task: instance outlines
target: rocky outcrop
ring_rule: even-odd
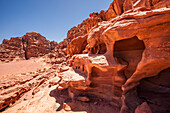
[[[169,91],[170,88],[168,82],[169,77],[170,57],[169,47],[170,37],[169,27],[170,22],[169,18],[170,16],[169,1],[161,0],[163,1],[145,0],[114,0],[107,11],[102,11],[99,13],[94,13],[90,14],[90,18],[95,17],[101,18],[101,21],[99,22],[93,27],[83,36],[78,36],[71,41],[67,47],[67,54],[71,54],[70,67],[66,70],[60,72],[59,76],[62,78],[58,90],[68,89],[71,98],[77,98],[83,95],[87,97],[91,100],[95,98],[101,98],[108,102],[114,102],[119,107],[121,107],[120,112],[125,113],[148,111],[149,112],[161,112],[165,113],[170,110],[167,104],[170,98],[169,96],[166,96],[166,99],[162,104],[165,105],[158,109],[157,104],[161,104],[162,97],[163,94],[168,95]],[[163,79],[164,78],[166,85],[161,85],[164,83],[157,84],[154,77],[159,75]],[[156,89],[152,89],[147,84],[151,84]],[[147,93],[142,92],[146,87]],[[148,77],[154,78],[148,81]],[[154,99],[159,95],[160,99]],[[162,74],[162,70],[167,72]],[[151,97],[148,93],[151,95],[156,95]],[[145,81],[147,82],[140,82]]]
[[[77,54],[82,53],[85,48],[87,44],[87,35],[83,36],[81,36],[74,38],[71,42],[67,47],[66,53],[71,55],[72,57],[73,54]]]
[[[113,19],[112,23],[116,22],[118,18],[121,14],[131,12],[134,10],[147,10],[160,8],[164,7],[168,7],[170,4],[170,2],[165,0],[160,1],[152,0],[115,0],[109,5],[111,6],[107,9],[109,10],[103,11],[103,10],[99,13],[91,13],[89,16],[91,17],[85,20],[80,24],[76,27],[71,28],[68,32],[67,34],[67,38],[62,42],[61,43],[66,46],[63,46],[66,48],[68,44],[69,46],[67,49],[67,53],[71,55],[73,54],[82,53],[83,49],[85,48],[83,48],[80,50],[78,50],[82,52],[77,52],[75,49],[71,49],[74,51],[70,51],[70,46],[76,49],[76,45],[79,45],[79,43],[76,43],[74,40],[72,43],[72,39],[80,37],[84,37],[89,34],[91,29],[95,26],[99,29],[103,29],[103,31],[108,27],[107,24],[107,21],[109,21],[112,19]],[[106,26],[101,28],[100,25],[101,22],[103,22],[103,24],[106,24]],[[130,18],[130,14],[129,17],[125,17],[128,18]],[[102,30],[98,30],[100,31]],[[70,42],[70,45],[69,44]]]
[[[38,112],[54,112],[59,111],[64,112],[68,111],[71,112],[84,111],[94,113],[98,112],[103,113],[107,112],[110,113],[140,113],[144,112],[151,113],[165,113],[170,112],[170,95],[169,97],[170,91],[170,45],[170,33],[168,28],[170,27],[170,3],[166,0],[114,0],[107,11],[102,11],[99,13],[91,13],[90,17],[77,26],[68,31],[67,38],[56,46],[51,52],[44,56],[45,62],[51,66],[49,69],[42,72],[34,73],[17,77],[6,81],[2,80],[0,82],[1,86],[0,101],[0,109],[9,112],[16,111],[16,113],[21,112],[33,111]],[[35,49],[36,53],[37,47],[41,47],[44,53],[49,50],[48,44],[52,45],[52,49],[55,45],[55,42],[47,43],[44,38],[37,40],[28,36],[30,38],[23,40],[29,43],[28,49],[32,48],[32,45],[36,45]],[[19,47],[23,47],[23,50],[27,50],[27,45],[25,48],[22,38],[16,38]],[[43,46],[37,46],[36,42],[45,41]],[[49,95],[55,98],[56,104],[49,99]],[[58,89],[51,89],[49,88],[54,85]],[[19,103],[15,105],[16,100],[20,100]],[[3,43],[7,43],[8,41],[4,39]],[[27,52],[32,54],[32,49]],[[6,110],[4,110],[10,106],[14,106]],[[34,52],[30,57],[35,56]]]
[[[60,78],[56,76],[56,69],[53,69],[51,68],[47,70],[46,68],[41,70],[34,72],[19,74],[9,78],[3,79],[0,80],[0,110],[1,112],[5,110],[7,108],[16,105],[20,103],[26,107],[26,105],[20,102],[26,101],[30,101],[36,93],[40,92],[41,89],[45,87],[48,87],[50,83],[51,84],[53,85],[56,84],[60,79]],[[17,110],[13,110],[13,112],[20,112]]]
[[[18,38],[11,38],[10,40],[4,39],[1,45],[0,46],[0,59],[1,61],[5,61],[7,62],[11,61],[16,58],[19,57],[21,59],[25,59],[25,52],[23,48],[22,38],[20,37],[16,37]]]
[[[28,59],[32,57],[35,57],[42,56],[52,51],[58,44],[57,42],[53,41],[49,41],[44,37],[38,33],[34,32],[30,32],[32,33],[25,33],[27,34],[21,37],[17,37],[9,39],[11,40],[4,39],[1,45],[0,46],[0,59],[1,61],[5,61],[7,62],[11,61],[15,59]]]

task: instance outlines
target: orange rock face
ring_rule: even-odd
[[[67,47],[67,49],[66,53],[71,55],[72,57],[73,54],[77,54],[82,53],[82,52],[85,48],[87,44],[87,35],[83,36],[80,36],[76,38],[73,39]]]
[[[58,45],[58,43],[53,41],[51,42],[49,41],[44,37],[38,33],[34,32],[30,32],[32,33],[27,33],[22,37],[11,38],[10,40],[4,39],[1,45],[0,46],[0,60],[2,61],[6,61],[6,62],[14,60],[17,56],[20,59],[28,59],[32,57],[35,57],[42,56],[50,52]]]
[[[11,38],[11,40],[4,39],[1,45],[0,46],[0,59],[1,61],[5,61],[7,62],[11,61],[17,56],[22,59],[25,59],[25,50],[24,52],[23,47],[22,38],[18,37],[16,38]]]
[[[162,76],[166,76],[168,78],[163,82],[167,83],[170,78],[169,74],[170,60],[170,54],[168,45],[170,41],[169,21],[170,13],[169,5],[169,1],[137,0],[114,0],[107,11],[102,11],[99,13],[94,13],[90,14],[90,18],[96,17],[100,17],[102,22],[99,22],[93,27],[83,36],[74,38],[67,47],[67,54],[70,54],[72,57],[70,61],[70,69],[64,72],[61,72],[60,75],[62,79],[59,87],[68,88],[73,94],[76,97],[80,95],[85,95],[91,99],[98,97],[103,99],[109,102],[115,102],[117,106],[121,107],[120,111],[121,113],[130,112],[140,112],[148,111],[149,112],[165,112],[169,110],[169,107],[166,105],[170,98],[169,96],[166,96],[167,100],[162,103],[164,105],[161,109],[157,109],[156,101],[161,104],[161,99],[165,99],[162,96],[163,92],[159,94],[154,92],[160,92],[156,90],[160,88],[158,84],[153,87],[156,88],[151,90],[149,86],[146,86],[146,84],[151,84],[155,81],[154,77],[159,75],[163,80]],[[166,95],[169,94],[169,84],[161,85],[160,91],[165,91]],[[156,96],[151,97],[149,94],[152,95],[152,94],[159,95],[159,99],[154,100]],[[142,92],[145,89],[141,87],[144,86],[148,91]],[[140,103],[143,101],[148,103],[148,105]],[[150,77],[154,79],[148,81],[147,78]],[[151,105],[148,99],[153,100]],[[163,70],[165,73],[161,74]],[[146,80],[149,83],[145,83]],[[85,38],[87,35],[87,39]]]
[[[153,113],[166,113],[170,112],[170,75],[170,18],[170,2],[167,0],[114,0],[111,4],[108,10],[97,13],[91,13],[90,17],[77,26],[69,30],[66,38],[55,47],[55,42],[49,42],[38,34],[34,34],[32,39],[29,33],[21,38],[10,39],[18,42],[16,47],[21,47],[24,51],[20,50],[21,56],[25,52],[28,58],[36,56],[42,53],[48,53],[50,47],[46,45],[51,45],[53,49],[50,53],[44,56],[46,63],[51,65],[49,70],[28,76],[19,77],[18,79],[10,80],[7,84],[2,80],[0,84],[2,84],[0,96],[0,109],[7,108],[12,103],[19,99],[24,92],[24,98],[26,99],[30,97],[29,90],[32,99],[20,103],[4,111],[7,112],[16,111],[16,113],[29,111],[54,112],[58,111],[63,112],[69,111],[72,112],[82,111],[96,113]],[[16,45],[11,42],[13,41],[4,40],[1,46],[10,45]],[[60,106],[56,105],[53,101],[48,102],[49,96],[56,98],[55,100]],[[58,89],[50,89],[53,85]],[[50,84],[48,89],[46,84]],[[37,51],[38,46],[41,50]],[[47,103],[51,103],[52,104],[44,105]],[[18,87],[14,85],[18,83]],[[40,42],[44,45],[39,45]]]

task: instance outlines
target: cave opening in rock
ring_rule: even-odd
[[[102,43],[98,45],[93,48],[92,51],[93,54],[102,54],[106,53],[107,49],[106,48],[106,44],[104,43]]]
[[[127,62],[128,62],[128,66],[126,70],[125,71],[125,76],[128,78],[133,74],[136,69],[137,65],[140,61],[142,57],[142,54],[145,48],[144,42],[141,40],[139,40],[136,36],[132,38],[131,38],[118,41],[115,42],[113,56],[119,58],[123,59],[124,60]]]
[[[77,69],[78,69],[79,71],[80,67],[79,65]]]
[[[166,113],[170,112],[170,81],[170,67],[168,68],[163,70],[156,76],[142,79],[140,82],[140,84],[137,88],[138,97],[144,102],[144,101],[147,102],[151,109],[153,113]]]

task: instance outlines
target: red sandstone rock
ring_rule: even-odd
[[[0,60],[3,61],[11,61],[15,59],[15,58],[24,59],[28,59],[32,57],[35,57],[42,56],[50,52],[58,45],[58,43],[53,41],[51,42],[49,41],[44,37],[38,33],[34,32],[30,32],[32,33],[27,33],[22,37],[11,38],[10,40],[4,39],[4,40],[0,46]]]
[[[11,38],[10,40],[4,39],[1,45],[0,46],[0,59],[1,61],[5,61],[9,60],[7,61],[12,61],[14,58],[19,57],[21,59],[25,59],[25,50],[24,52],[23,47],[22,39],[21,37],[17,37],[15,38]]]
[[[106,20],[109,20],[117,16],[115,11],[114,10],[114,4],[112,3],[107,11],[106,10],[105,16]]]
[[[85,97],[77,97],[77,100],[84,102],[89,102],[91,100],[89,98]]]
[[[139,7],[146,7],[148,10],[149,8],[150,10],[151,6],[150,0],[138,0],[136,3],[135,1],[134,8]]]
[[[83,53],[89,53],[85,55],[85,54],[74,55],[74,54],[79,53],[83,49],[77,49],[75,46],[80,38],[77,38],[70,43],[67,49],[70,51],[67,53],[73,55],[70,64],[71,68],[67,71],[62,73],[61,85],[68,86],[64,88],[68,88],[73,90],[74,95],[82,95],[80,94],[90,95],[92,94],[110,101],[116,101],[117,106],[121,106],[121,98],[123,94],[124,96],[123,102],[121,113],[128,112],[134,112],[137,106],[139,106],[140,99],[137,95],[138,92],[134,89],[139,85],[141,80],[145,78],[150,77],[156,76],[163,70],[167,69],[170,65],[170,59],[169,48],[167,44],[170,40],[169,36],[170,36],[168,28],[169,28],[169,8],[165,7],[159,9],[155,9],[151,4],[150,0],[126,0],[123,2],[114,1],[106,12],[102,12],[102,16],[104,15],[106,20],[111,20],[109,21],[104,21],[93,27],[88,34],[87,43],[88,43]],[[101,15],[97,13],[92,13],[89,17],[98,17]],[[156,111],[155,105],[151,110]],[[107,13],[111,13],[113,15],[106,16]],[[162,89],[167,90],[166,87]],[[165,109],[168,110],[167,106]],[[79,78],[80,75],[80,79],[75,79]],[[74,79],[70,79],[75,77]]]
[[[46,40],[46,38],[42,36],[38,33],[28,33],[22,37],[24,43],[23,43],[24,45],[24,49],[26,53],[26,59],[29,59],[31,57],[38,57],[39,55],[42,56],[45,54],[49,53],[51,50],[50,45],[50,41]]]
[[[5,79],[1,79],[0,82],[0,110],[4,109],[15,103],[19,99],[26,93],[29,91],[31,91],[31,93],[33,93],[28,95],[31,96],[38,92],[39,92],[41,87],[47,86],[47,84],[44,84],[46,81],[52,77],[54,77],[54,72],[56,71],[51,71],[47,72],[41,73],[42,72],[29,74],[28,73],[23,75],[16,75],[13,77],[9,77]],[[60,81],[58,80],[60,79],[56,78],[54,79]],[[54,81],[53,84],[55,84]]]
[[[54,50],[55,48],[58,44],[57,42],[53,41],[50,42],[51,50]]]
[[[124,11],[124,12],[129,10],[133,9],[133,4],[132,0],[125,0],[123,7]]]
[[[152,113],[151,109],[150,108],[146,102],[143,103],[139,106],[136,108],[135,113]]]
[[[71,56],[75,54],[78,54],[82,53],[82,52],[85,48],[87,44],[87,35],[83,36],[81,36],[73,39],[67,47],[67,54],[70,54]]]
[[[52,79],[51,78],[49,84],[53,86],[58,84],[60,80],[60,78],[58,76]]]
[[[41,98],[45,95],[49,100],[49,97],[43,93],[43,96],[38,95],[42,88],[49,83],[46,83],[48,79],[53,78],[48,82],[52,85],[57,85],[57,89],[50,92],[50,96],[51,94],[61,106],[56,110],[63,112],[64,108],[66,110],[94,112],[100,112],[117,113],[130,113],[134,112],[138,113],[145,112],[151,112],[166,113],[169,109],[170,95],[169,97],[170,86],[169,82],[170,78],[169,74],[170,72],[170,49],[169,44],[170,40],[169,23],[170,10],[169,5],[169,1],[163,0],[114,0],[107,11],[102,11],[99,13],[91,13],[89,18],[85,20],[76,27],[74,27],[68,31],[67,38],[55,47],[55,43],[51,43],[53,50],[53,52],[43,57],[45,60],[53,65],[50,69],[56,69],[53,73],[53,71],[47,73],[43,71],[35,75],[11,80],[7,83],[3,83],[1,88],[2,92],[1,95],[6,95],[5,97],[1,96],[1,109],[2,109],[19,99],[22,93],[27,94],[26,92],[31,90],[31,94],[40,96]],[[15,106],[8,110],[16,109],[19,111],[25,109],[30,111],[29,107],[38,106],[38,109],[32,109],[37,111],[41,108],[43,113],[45,110],[38,105],[44,105],[44,99],[35,98],[31,100],[32,105],[28,103],[28,108]],[[30,38],[28,41],[30,49],[33,45],[35,52],[38,46],[34,43],[43,41],[45,46],[41,46],[43,53],[48,52],[48,44],[43,37],[42,40],[38,40]],[[35,53],[28,52],[28,56],[34,56]],[[68,63],[69,57],[65,53],[69,54],[72,56]],[[8,40],[4,40],[3,43],[8,44]],[[56,74],[58,76],[55,83],[54,81]],[[15,101],[11,100],[13,94],[15,99]],[[15,86],[17,82],[20,86]],[[17,48],[13,47],[11,48],[15,50]],[[58,71],[59,75],[54,73]],[[3,54],[7,57],[8,54]],[[89,101],[88,104],[84,102]],[[1,53],[5,53],[3,50]],[[34,99],[37,100],[35,103]],[[30,83],[34,85],[29,85]],[[43,103],[38,103],[40,101]]]

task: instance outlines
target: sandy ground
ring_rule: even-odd
[[[36,58],[34,59],[26,60],[18,61],[7,63],[0,63],[0,78],[4,78],[5,76],[9,76],[18,74],[23,73],[34,72],[38,70],[38,69],[42,69],[46,67],[45,63],[43,62],[41,58]]]

